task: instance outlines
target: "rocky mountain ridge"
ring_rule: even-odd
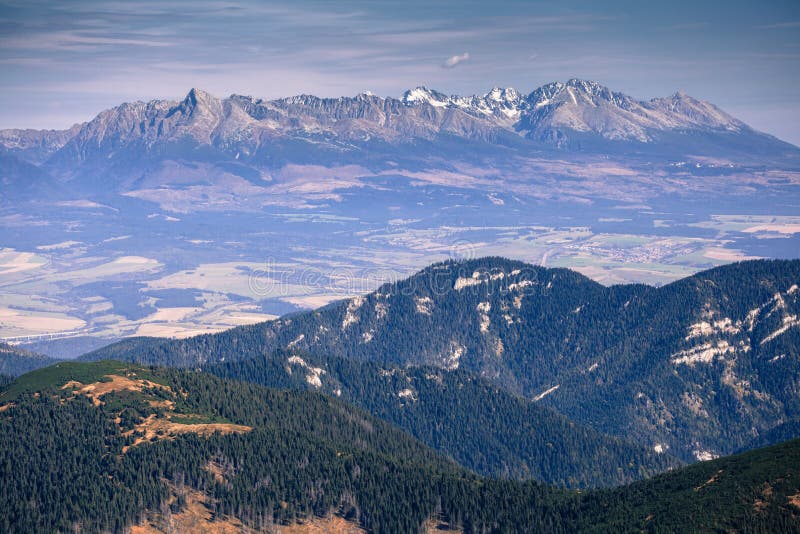
[[[176,142],[189,139],[200,145],[209,145],[246,160],[267,152],[277,139],[294,139],[321,144],[343,152],[368,143],[405,143],[435,139],[443,134],[474,142],[514,145],[514,137],[543,147],[580,148],[588,137],[595,143],[656,144],[673,135],[755,135],[765,142],[772,140],[775,150],[791,151],[791,146],[757,132],[714,105],[679,92],[665,98],[640,101],[591,81],[573,79],[544,85],[525,95],[514,89],[496,87],[484,95],[463,96],[447,95],[421,86],[405,92],[400,99],[363,93],[354,97],[324,98],[306,95],[270,100],[238,95],[220,99],[198,89],[192,89],[182,101],[159,100],[127,103],[102,112],[89,122],[62,132],[19,130],[0,130],[0,146],[39,164],[54,153],[53,167],[71,161],[84,161],[99,151],[107,155],[132,143],[151,147],[160,142]]]

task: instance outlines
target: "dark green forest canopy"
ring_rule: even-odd
[[[176,480],[208,494],[216,514],[236,516],[252,525],[269,513],[276,522],[290,522],[299,517],[339,513],[377,532],[413,532],[434,513],[467,532],[497,531],[502,532],[619,530],[653,529],[675,531],[741,528],[745,531],[796,531],[800,485],[800,442],[794,441],[681,469],[618,489],[579,493],[553,489],[539,484],[483,479],[471,474],[404,433],[352,406],[316,393],[269,389],[253,384],[219,379],[203,373],[141,367],[112,362],[60,365],[23,376],[0,394],[0,468],[4,483],[0,491],[2,531],[36,531],[69,530],[79,523],[86,531],[121,530],[142,518],[145,510],[158,510]],[[162,416],[166,409],[149,403],[156,397],[176,403],[172,410],[253,428],[248,432],[205,436],[189,433],[139,444],[121,453],[134,439],[123,430],[151,415]],[[106,393],[99,404],[78,388],[94,380],[107,384],[117,376],[148,384],[141,391],[119,390]],[[212,459],[229,467],[221,482],[205,468]]]
[[[463,371],[446,371],[430,367],[385,368],[373,363],[332,357],[323,358],[281,351],[261,358],[207,365],[204,370],[220,376],[241,379],[272,387],[296,389],[317,389],[308,380],[306,366],[323,370],[320,391],[352,403],[408,432],[428,445],[450,456],[460,464],[483,475],[503,478],[532,479],[563,486],[577,488],[618,485],[658,473],[682,464],[671,456],[606,435],[570,421],[550,408],[544,407],[507,391],[484,379]]]
[[[544,268],[501,258],[484,259],[436,264],[403,281],[386,285],[368,295],[269,322],[183,340],[131,339],[87,355],[86,359],[110,357],[150,364],[195,368],[204,364],[263,359],[286,348],[324,360],[331,357],[374,363],[382,367],[431,366],[475,374],[510,392],[551,407],[574,422],[656,450],[667,451],[684,462],[739,451],[783,422],[800,420],[800,322],[800,260],[757,260],[732,264],[699,273],[660,288],[641,285],[603,286],[571,270]]]
[[[14,376],[18,376],[33,370],[56,363],[57,360],[10,345],[6,343],[0,342],[0,374]]]

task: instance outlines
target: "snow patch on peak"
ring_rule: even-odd
[[[428,315],[432,315],[432,311],[433,301],[430,297],[415,297],[414,299],[416,308],[416,312],[421,314]]]
[[[712,363],[716,358],[723,359],[723,355],[734,353],[737,349],[726,340],[716,341],[716,344],[710,342],[675,353],[671,357],[672,363],[676,365],[684,364],[692,367],[697,363]]]
[[[495,87],[484,96],[485,99],[497,102],[516,102],[520,100],[520,95],[513,87],[505,88]]]
[[[412,388],[407,388],[402,390],[397,393],[398,398],[406,400],[413,402],[417,401],[417,394]]]
[[[344,331],[351,325],[359,322],[359,317],[355,314],[365,302],[366,299],[363,297],[356,297],[351,299],[346,309],[345,316],[342,323],[341,329]]]
[[[560,384],[549,388],[538,395],[535,396],[532,400],[535,402],[537,402],[545,397],[560,388]]]
[[[693,451],[694,457],[699,461],[707,461],[712,460],[719,457],[711,451],[698,449]]]
[[[479,326],[481,333],[487,333],[491,324],[491,321],[488,314],[491,309],[491,304],[488,302],[481,302],[475,307],[479,313],[479,318],[480,322]]]
[[[306,379],[307,383],[318,389],[322,387],[321,376],[327,372],[324,369],[310,366],[305,360],[298,356],[292,356],[287,359],[287,363],[301,366],[307,370]],[[286,368],[291,375],[291,367]]]
[[[300,334],[300,335],[288,344],[287,347],[289,349],[293,348],[298,344],[304,340],[305,336],[304,334]]]
[[[436,91],[430,90],[423,86],[419,86],[415,88],[407,91],[403,95],[402,100],[406,105],[421,104],[428,104],[435,107],[446,107],[451,104],[451,98],[444,94]]]

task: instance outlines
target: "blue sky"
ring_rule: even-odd
[[[307,92],[321,96],[351,95],[368,90],[381,95],[399,96],[406,88],[421,85],[458,94],[484,93],[494,85],[512,86],[525,93],[547,82],[575,77],[592,79],[641,99],[668,95],[679,89],[713,102],[757,128],[800,145],[800,1],[614,1],[604,2],[468,1],[284,1],[267,2],[213,1],[0,1],[0,127],[60,128],[90,118],[101,110],[128,100],[181,97],[192,87],[200,87],[220,97],[236,93],[272,98]]]

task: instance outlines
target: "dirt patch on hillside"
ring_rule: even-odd
[[[694,491],[697,492],[717,482],[723,473],[723,470],[718,470],[713,476],[700,486],[694,488]]]
[[[11,402],[13,403],[10,403],[0,406],[0,412],[3,412],[12,407],[15,406],[15,403]]]
[[[277,534],[364,534],[366,531],[355,524],[333,515],[327,518],[313,518],[289,526],[266,524],[255,529],[246,525],[236,517],[228,516],[216,516],[209,505],[214,502],[202,493],[193,489],[185,487],[179,490],[172,486],[173,494],[159,512],[150,512],[145,521],[131,528],[132,534],[200,533],[223,534],[267,532]],[[177,494],[181,494],[186,504],[180,512],[172,512],[171,507],[177,498]]]
[[[218,433],[225,434],[249,432],[253,429],[248,426],[225,423],[207,423],[208,417],[194,414],[175,413],[176,401],[169,399],[155,398],[151,396],[154,390],[159,390],[174,398],[178,397],[171,387],[145,379],[138,378],[132,373],[127,376],[111,374],[104,376],[108,381],[86,384],[73,380],[68,382],[61,387],[62,390],[72,390],[73,395],[84,394],[98,407],[104,404],[102,397],[113,392],[130,392],[143,393],[141,400],[151,408],[164,410],[170,412],[165,414],[152,413],[122,435],[137,435],[132,445],[123,447],[123,453],[133,446],[159,439],[172,439],[179,435],[191,433],[206,437]],[[122,425],[121,412],[114,420],[117,425]],[[176,422],[172,418],[180,418],[189,422]],[[187,397],[186,393],[181,390],[180,395]],[[193,423],[193,419],[199,422]]]
[[[798,508],[800,508],[800,493],[795,494],[790,496],[787,496],[787,500],[789,504]]]
[[[754,502],[754,510],[757,512],[762,512],[769,507],[769,502],[772,498],[773,492],[772,486],[768,483],[765,482],[761,488],[761,494]]]
[[[132,534],[190,533],[230,534],[245,533],[253,533],[258,532],[248,527],[236,518],[227,516],[215,516],[206,504],[206,497],[200,492],[193,490],[184,490],[183,494],[186,504],[182,511],[175,513],[170,512],[170,507],[177,497],[173,496],[160,512],[151,514],[142,524],[133,526],[131,530]]]
[[[171,439],[182,434],[192,433],[207,437],[217,432],[224,434],[252,432],[252,427],[227,423],[199,423],[195,424],[175,423],[168,418],[160,418],[152,414],[124,435],[130,435],[136,433],[144,434],[136,438],[132,445],[123,447],[123,454],[131,447],[157,439]]]
[[[159,401],[151,400],[146,401],[150,407],[157,408],[161,408],[171,410],[175,410],[175,402],[170,400],[163,400]]]
[[[77,393],[81,393],[90,398],[95,406],[100,406],[102,403],[101,397],[112,392],[129,391],[140,392],[146,389],[160,389],[172,393],[172,391],[170,387],[147,380],[139,379],[133,379],[128,377],[116,375],[105,375],[110,380],[106,382],[97,382],[86,385],[76,381],[67,382],[61,389],[73,389]]]
[[[230,480],[235,476],[237,471],[230,461],[227,460],[223,457],[217,457],[212,459],[202,468],[214,476],[215,481],[224,486],[229,487],[230,485]]]
[[[204,470],[210,473],[214,477],[215,481],[221,484],[227,484],[226,471],[222,465],[218,462],[211,460],[204,466]]]
[[[276,527],[275,532],[279,534],[360,534],[368,532],[357,525],[338,516],[332,516],[325,518],[313,518],[297,524]]]
[[[448,523],[438,520],[431,519],[427,521],[423,524],[422,532],[426,534],[463,534],[463,530],[456,529],[451,527]]]

